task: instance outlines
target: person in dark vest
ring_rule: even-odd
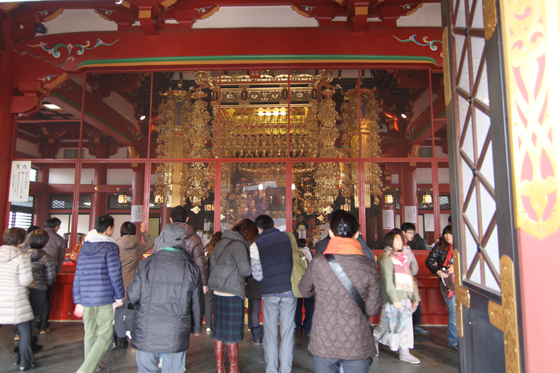
[[[295,324],[294,319],[296,308],[296,299],[292,291],[291,277],[293,264],[292,249],[291,243],[287,234],[275,228],[273,219],[266,215],[261,215],[256,218],[255,223],[259,232],[254,244],[258,250],[251,250],[251,261],[253,278],[260,282],[260,289],[263,301],[263,321],[264,337],[263,342],[266,367],[266,373],[290,373],[292,369]],[[280,325],[280,332],[281,336],[280,351],[278,347],[278,321]],[[258,252],[258,259],[255,256],[254,252]]]

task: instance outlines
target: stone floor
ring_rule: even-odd
[[[412,353],[421,360],[421,364],[413,365],[400,361],[397,354],[382,346],[380,356],[374,359],[369,372],[382,373],[394,372],[409,373],[425,373],[429,372],[458,373],[458,353],[447,349],[446,327],[432,327],[428,329],[433,333],[429,336],[415,336],[415,348]],[[83,327],[81,323],[51,323],[51,333],[39,337],[39,343],[44,345],[44,349],[36,355],[36,360],[41,366],[31,371],[37,373],[75,373],[83,361]],[[187,372],[197,373],[201,372],[210,373],[215,371],[212,337],[204,332],[199,338],[191,337],[191,345],[187,353]],[[261,346],[255,346],[250,343],[250,337],[247,331],[244,341],[240,345],[240,369],[242,373],[265,373],[264,355]],[[110,350],[101,361],[117,373],[128,373],[137,372],[134,348]],[[18,343],[13,341],[13,328],[5,324],[0,330],[0,372],[14,372],[19,370],[12,363],[13,347]],[[293,367],[293,373],[313,372],[313,357],[307,350],[308,337],[296,337]]]

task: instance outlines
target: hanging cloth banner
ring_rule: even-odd
[[[27,202],[29,197],[30,179],[29,177],[31,169],[31,161],[12,161],[11,176],[10,181],[9,202]]]

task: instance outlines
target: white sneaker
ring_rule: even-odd
[[[405,361],[410,363],[413,364],[420,364],[420,360],[412,355],[410,353],[408,348],[406,349],[402,349],[402,347],[399,351],[399,358],[401,361]]]

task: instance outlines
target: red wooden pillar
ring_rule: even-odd
[[[413,223],[417,227],[417,177],[416,167],[411,166],[408,164],[403,164],[401,174],[400,176],[402,181],[401,186],[402,203],[401,210],[401,223],[408,222]],[[416,212],[415,214],[416,218],[411,221],[408,221],[406,211],[407,213],[407,207],[414,208]]]
[[[105,213],[106,209],[105,202],[105,193],[101,192],[94,192],[92,196],[92,208],[90,218],[90,229],[93,229],[95,226],[95,221],[97,217]],[[94,184],[97,186],[102,185],[106,185],[107,181],[107,172],[105,164],[95,164]]]
[[[160,232],[161,230],[165,224],[169,223],[170,214],[172,209],[167,207],[167,198],[165,198],[164,202],[162,205],[161,217],[161,221]]]
[[[139,166],[133,168],[132,191],[132,205],[143,205],[144,195],[144,173],[142,172],[144,169],[144,165]],[[137,234],[140,235],[140,222],[135,223],[137,230]],[[149,202],[148,207],[149,209]]]
[[[36,207],[36,220],[35,225],[42,227],[44,227],[45,222],[48,218],[48,212],[50,205],[50,195],[48,190],[38,193]],[[39,176],[38,181],[48,186],[48,181],[50,169],[49,165],[42,165],[39,169]]]
[[[0,54],[0,69],[1,73],[0,80],[0,124],[3,135],[0,139],[0,180],[10,181],[12,153],[12,143],[14,131],[14,116],[11,112],[11,107],[13,92],[13,63],[14,55],[13,46],[14,44],[11,38],[13,21],[13,14],[8,14],[0,23],[0,33],[1,41],[4,46],[4,52]],[[0,227],[2,231],[7,228],[9,209],[8,196],[9,198],[9,187],[0,188]]]

